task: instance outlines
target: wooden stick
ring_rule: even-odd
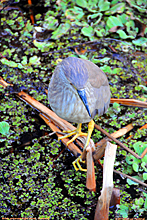
[[[105,138],[103,139],[97,143],[96,143],[95,147],[96,146],[95,152],[93,154],[94,161],[95,159],[96,161],[103,157],[107,143],[107,138]]]
[[[87,189],[89,189],[91,191],[96,191],[96,185],[95,174],[94,163],[92,155],[92,153],[95,149],[95,147],[94,143],[90,138],[90,143],[87,147],[86,149],[87,153],[87,160],[86,158],[87,166],[87,170],[86,185]]]
[[[95,126],[94,124],[95,128],[103,133],[108,137],[114,141],[120,146],[130,153],[134,156],[139,159],[141,159],[141,157],[133,151],[127,147],[122,143],[107,132],[99,126],[95,124]]]
[[[133,129],[133,127],[132,123],[130,124],[129,124],[126,126],[111,134],[111,136],[115,137],[113,138],[118,138],[124,135],[128,132]]]
[[[114,186],[112,193],[110,203],[110,207],[113,206],[113,207],[117,205],[118,204],[120,204],[120,189],[119,188],[115,188]]]
[[[143,125],[143,126],[139,128],[139,130],[146,129],[147,129],[147,124]],[[127,137],[127,139],[129,139],[134,135],[129,135],[131,136]]]
[[[105,144],[107,139],[105,138],[100,141],[96,143],[96,149],[93,155],[94,159],[97,160],[101,158],[103,156],[106,145]],[[117,138],[121,136],[122,136],[128,132],[133,129],[133,125],[132,124],[128,124],[128,125],[111,134],[111,135],[113,138]],[[140,158],[143,158],[147,153],[147,147],[141,155]],[[147,124],[146,124],[140,128],[138,129],[140,130],[145,129],[147,128]],[[132,137],[132,135],[127,138],[127,139]]]
[[[109,210],[109,206],[113,189],[113,170],[116,153],[117,146],[108,142],[107,141],[107,145],[105,151],[104,163],[103,172],[103,186],[100,197],[99,196],[98,201],[95,214],[94,220],[108,220]]]
[[[141,185],[145,186],[146,188],[147,186],[147,184],[135,178],[121,172],[117,170],[114,170],[114,173],[121,175],[129,179],[130,179],[135,182],[140,184]]]
[[[64,130],[74,130],[75,128],[75,127],[66,121],[57,116],[55,113],[41,103],[36,100],[30,96],[26,93],[22,91],[18,93],[17,96],[21,99],[26,102],[34,108],[38,110],[39,112],[44,114],[44,118],[45,116],[50,118],[50,122],[51,121],[57,126],[63,129]]]
[[[141,100],[129,99],[121,99],[111,98],[110,103],[114,103],[114,102],[129,106],[131,106],[142,107],[147,108],[147,102],[139,101]]]
[[[94,160],[99,160],[104,154],[105,149],[107,140],[109,139],[107,138],[105,138],[96,143],[96,149],[93,155]],[[117,131],[111,134],[112,137],[117,138],[121,136],[122,136],[128,132],[132,129],[133,129],[133,125],[131,124],[130,124],[126,126],[121,129],[120,129]]]
[[[123,173],[119,171],[114,169],[114,171],[113,172],[117,174],[121,175],[132,180],[133,181],[138,183],[146,187],[147,187],[147,184],[129,175]],[[102,169],[103,167],[103,166],[99,160],[97,161],[100,166],[101,164]]]

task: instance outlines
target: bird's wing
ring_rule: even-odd
[[[111,96],[110,90],[109,83],[107,78],[105,74],[101,69],[91,62],[86,60],[84,60],[86,66],[88,71],[88,75],[89,75],[88,81],[91,85],[93,88],[93,98],[95,101],[95,105],[94,110],[92,113],[92,117],[94,117],[97,113],[99,116],[101,115],[106,111],[109,106],[110,100],[110,94]]]
[[[86,60],[84,60],[84,62],[87,68],[89,77],[88,81],[90,82],[92,86],[96,88],[100,88],[102,86],[109,86],[109,84],[107,78],[105,74],[100,68],[90,61]]]

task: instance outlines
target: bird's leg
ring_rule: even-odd
[[[81,127],[82,123],[79,123],[76,130],[70,131],[63,131],[69,134],[62,136],[57,139],[60,140],[64,138],[67,138],[73,135],[75,136],[71,139],[71,140],[66,143],[67,145],[67,146],[77,138],[80,136],[87,136],[87,133],[83,133],[81,130]]]
[[[94,122],[92,119],[88,124],[88,134],[86,140],[86,142],[84,148],[85,150],[88,145],[91,137],[91,135],[92,134],[94,127]]]
[[[88,146],[90,139],[92,133],[94,128],[94,122],[92,119],[88,124],[88,132],[85,145],[83,151],[86,150],[87,145]],[[83,171],[87,171],[87,169],[83,169],[80,164],[80,162],[84,163],[86,162],[82,160],[81,155],[73,162],[73,165],[76,171],[79,170]]]

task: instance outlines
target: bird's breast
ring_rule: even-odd
[[[65,83],[61,90],[61,86],[58,85],[58,88],[60,88],[60,91],[56,88],[48,93],[50,105],[54,112],[60,117],[70,122],[81,123],[85,123],[90,121],[91,119],[91,118],[88,113],[85,106],[82,101],[78,94],[76,89],[74,87],[67,85],[66,87]],[[50,98],[50,97],[54,97],[55,98]]]

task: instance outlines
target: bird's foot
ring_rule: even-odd
[[[88,170],[83,168],[82,167],[81,165],[80,162],[84,163],[86,162],[82,160],[80,155],[73,163],[73,165],[76,171],[80,170],[85,172]]]
[[[91,120],[88,125],[88,132],[85,145],[83,150],[82,157],[84,153],[85,152],[90,140],[91,135],[94,127],[94,122],[95,121]],[[85,160],[82,160],[82,158],[80,155],[73,163],[73,165],[76,171],[81,170],[81,171],[85,171],[86,173],[87,169],[83,169],[80,164],[80,162],[85,163]]]
[[[70,131],[64,131],[64,133],[69,133],[65,135],[58,138],[58,141],[64,138],[67,138],[72,136],[73,135],[75,136],[65,144],[67,145],[67,146],[80,136],[87,136],[87,133],[83,133],[81,130],[81,124],[78,124],[78,126],[76,130]]]
[[[64,138],[67,138],[73,135],[75,136],[72,139],[66,143],[67,146],[77,138],[80,136],[87,136],[86,141],[84,148],[84,150],[85,150],[89,143],[90,139],[94,126],[94,122],[92,119],[88,124],[88,135],[87,133],[83,133],[81,130],[81,124],[82,126],[81,122],[80,125],[79,123],[77,129],[73,131],[69,131],[65,132],[69,134],[62,136],[57,139],[60,140]],[[79,170],[83,171],[87,171],[87,169],[83,169],[80,164],[80,162],[84,163],[86,162],[82,160],[81,156],[77,158],[73,163],[73,165],[76,171]]]

